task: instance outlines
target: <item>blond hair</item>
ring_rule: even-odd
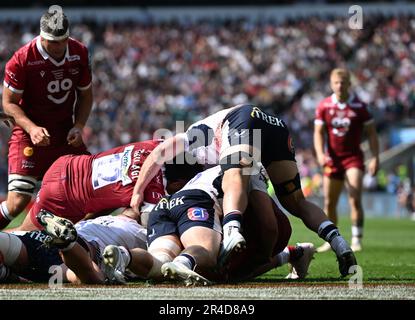
[[[330,78],[331,78],[335,75],[337,75],[342,78],[345,79],[347,79],[350,84],[351,77],[350,74],[348,70],[343,68],[336,68],[331,71]]]

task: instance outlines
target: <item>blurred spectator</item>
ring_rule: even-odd
[[[73,27],[71,34],[85,43],[92,54],[94,86],[94,106],[84,136],[90,151],[97,152],[131,141],[149,139],[157,128],[175,129],[175,120],[184,120],[187,125],[220,109],[247,101],[259,104],[267,111],[279,114],[289,124],[296,146],[298,158],[302,157],[302,176],[318,181],[314,177],[319,172],[311,154],[314,110],[318,102],[329,93],[326,76],[334,66],[345,66],[356,76],[352,80],[362,100],[372,103],[374,118],[380,130],[392,123],[415,116],[415,43],[415,17],[408,15],[389,17],[375,15],[366,19],[364,30],[350,30],[344,22],[344,17],[297,17],[283,22],[269,21],[253,22],[242,19],[228,20],[205,20],[194,22],[133,22],[101,23],[88,20]],[[0,22],[0,69],[4,74],[4,65],[13,52],[37,33],[37,24]],[[4,147],[9,133],[3,129],[0,133],[1,157],[5,160]],[[7,168],[6,161],[0,161],[0,168]]]

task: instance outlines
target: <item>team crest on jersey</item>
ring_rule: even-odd
[[[29,157],[33,155],[34,151],[32,147],[25,147],[23,151],[24,156]]]
[[[197,207],[193,208],[189,208],[187,211],[188,218],[193,221],[204,221],[208,220],[209,216],[209,215],[208,211],[204,208],[200,208]]]

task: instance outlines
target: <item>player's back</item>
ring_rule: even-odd
[[[112,245],[123,246],[130,249],[135,248],[139,248],[146,249],[146,229],[140,225],[134,220],[125,216],[121,215],[119,216],[104,216],[89,220],[81,221],[76,224],[76,228],[80,236],[84,239],[90,242],[94,241],[97,242],[102,250],[108,245]]]
[[[148,140],[150,141],[138,142],[114,148],[104,152],[99,153],[93,156],[72,157],[68,166],[68,172],[73,175],[68,181],[67,193],[72,201],[82,202],[85,212],[97,212],[106,209],[128,207],[130,202],[132,191],[142,165],[147,157],[151,152],[160,142],[159,140]],[[144,194],[145,201],[149,203],[156,203],[164,194],[164,187],[162,174],[160,170],[150,183]]]

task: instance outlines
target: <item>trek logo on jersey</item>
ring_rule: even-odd
[[[183,202],[184,196],[181,197],[177,198],[176,198],[169,201],[168,199],[164,198],[161,199],[157,205],[156,205],[154,210],[168,210],[173,208],[178,205],[184,205],[184,200]]]
[[[131,165],[131,155],[134,148],[134,147],[135,146],[131,145],[124,149],[121,159],[121,173],[122,185],[124,186],[131,183],[132,181],[129,176],[128,173],[129,169]]]
[[[282,120],[278,118],[267,114],[262,111],[257,107],[253,107],[251,114],[252,119],[253,118],[256,118],[264,121],[269,124],[276,126],[285,127],[283,122]]]
[[[195,221],[204,221],[208,220],[209,216],[209,215],[208,211],[204,208],[200,208],[196,207],[197,208],[189,208],[187,211],[187,215],[190,220]]]
[[[42,232],[42,231],[37,230],[35,231],[30,232],[30,238],[31,238],[44,244],[46,243],[50,243],[52,239],[52,237]]]

